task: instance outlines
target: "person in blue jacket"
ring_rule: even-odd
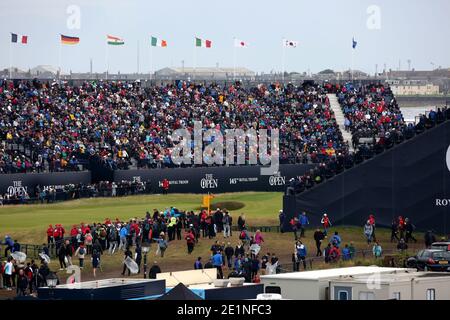
[[[222,268],[223,262],[222,255],[220,252],[216,252],[212,257],[212,262],[213,266],[217,269],[218,275],[218,279],[223,279],[223,273]]]
[[[297,263],[299,264],[300,262],[301,261],[303,265],[305,270],[306,270],[306,262],[307,250],[306,245],[303,244],[300,240],[296,242],[295,247],[296,252],[297,256]],[[297,267],[299,271],[299,266]]]
[[[21,248],[20,244],[16,241],[18,240],[14,240],[14,242],[13,247],[11,252],[19,252]]]
[[[13,249],[14,243],[12,239],[9,235],[6,235],[4,245],[8,246],[5,249],[5,257],[8,257],[8,253],[9,251],[14,252]]]
[[[337,231],[336,231],[334,235],[331,237],[330,242],[331,244],[337,246],[335,247],[339,248],[342,240]]]
[[[302,212],[302,213],[299,217],[300,229],[301,233],[300,234],[300,238],[303,237],[305,237],[305,229],[308,224],[309,226],[309,220],[306,214],[306,212]]]

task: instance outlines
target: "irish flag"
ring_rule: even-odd
[[[165,40],[160,39],[152,36],[151,39],[151,46],[158,47],[167,47],[167,41]]]
[[[208,40],[204,40],[199,38],[195,38],[195,46],[198,47],[211,48],[212,46],[212,41]]]
[[[124,40],[118,37],[113,36],[109,35],[107,35],[107,44],[110,45],[124,45]]]

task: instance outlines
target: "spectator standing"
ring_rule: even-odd
[[[300,238],[305,237],[305,229],[308,224],[309,226],[309,220],[306,214],[306,212],[302,212],[302,213],[299,218],[300,228]]]
[[[165,241],[165,236],[164,232],[161,232],[160,235],[159,239],[157,240],[158,244],[158,249],[157,254],[159,253],[162,259],[164,256],[164,254],[168,246],[168,244],[166,240]]]
[[[4,284],[6,288],[6,290],[11,291],[12,289],[12,278],[14,266],[13,265],[11,257],[8,257],[4,267],[3,277],[4,279]]]
[[[374,257],[377,258],[381,257],[382,253],[382,249],[381,245],[377,242],[375,240],[375,243],[372,250],[373,252]]]
[[[405,221],[405,229],[406,233],[405,242],[408,243],[410,239],[411,240],[412,240],[416,243],[417,243],[417,239],[413,236],[413,233],[415,229],[415,227],[411,222],[409,218],[406,218]]]
[[[372,241],[376,242],[377,240],[376,241],[375,229],[376,231],[375,216],[372,214],[370,214],[368,220],[373,229],[372,234]]]
[[[166,179],[163,179],[162,184],[163,193],[164,195],[168,194],[170,183],[168,180],[169,179],[164,178]]]
[[[224,238],[226,238],[230,237],[231,226],[230,225],[230,217],[228,211],[225,211],[225,213],[223,217],[223,230]]]
[[[232,268],[234,251],[233,247],[232,247],[230,242],[228,242],[226,248],[225,246],[224,252],[226,257],[228,268],[230,269]]]
[[[432,231],[430,230],[428,230],[424,236],[426,249],[431,247],[432,243],[436,242],[436,238]]]
[[[96,270],[100,267],[100,263],[101,255],[100,257],[101,252],[99,250],[95,249],[94,248],[92,254],[91,258],[92,264],[93,276],[95,279],[96,275]]]
[[[86,253],[86,249],[84,245],[85,244],[81,244],[76,250],[75,252],[75,256],[78,257],[79,261],[79,265],[80,269],[83,269],[84,267],[84,261]]]
[[[282,211],[284,210],[279,210],[279,220],[280,232],[283,233],[284,231],[283,227],[285,216],[284,212]]]
[[[90,234],[90,230],[86,230],[84,243],[87,251],[87,254],[92,254],[93,242],[93,238],[91,232]]]
[[[216,252],[213,256],[212,258],[212,262],[213,266],[217,269],[218,277],[218,279],[223,279],[223,275],[222,266],[223,264],[222,255],[220,252]]]
[[[191,254],[194,249],[195,241],[195,237],[192,230],[190,229],[186,232],[185,238],[187,245],[187,250],[188,254]]]
[[[395,219],[394,218],[391,224],[391,236],[390,241],[391,243],[394,242],[394,238],[397,242],[401,239],[398,238],[398,221]]]
[[[127,265],[126,266],[125,260],[128,258],[132,259],[132,253],[130,249],[130,246],[127,246],[126,251],[125,249],[124,255],[123,270],[121,274],[123,276],[125,276],[125,273],[128,269],[128,276],[130,276],[131,272]]]
[[[337,263],[340,258],[340,252],[339,247],[335,246],[337,245],[332,245],[329,255],[330,261],[331,262],[335,263],[336,261]]]
[[[259,245],[260,247],[264,241],[264,239],[260,230],[257,230],[255,234],[254,239],[255,244]]]
[[[67,267],[66,261],[64,260],[68,259],[66,257],[66,246],[67,245],[63,244],[59,247],[58,252],[58,256],[60,265],[60,269],[58,270],[65,270]]]
[[[142,257],[142,249],[140,244],[136,244],[135,253],[135,261],[138,266],[138,275],[140,272]]]
[[[314,238],[316,245],[317,250],[316,257],[322,256],[322,252],[321,247],[322,242],[325,238],[325,236],[324,234],[320,229],[316,229],[315,233],[314,234]]]
[[[109,249],[108,251],[110,255],[114,254],[114,253],[118,246],[118,233],[115,226],[113,225],[112,224],[109,228],[108,233],[108,243]]]
[[[260,262],[257,256],[253,256],[253,257],[251,260],[251,276],[252,282],[255,282],[257,276],[260,269]]]
[[[19,269],[19,271],[17,281],[17,288],[16,290],[17,296],[26,296],[26,291],[28,287],[29,283],[29,281],[26,275],[25,274],[23,269]]]
[[[345,244],[344,248],[342,250],[342,259],[345,261],[352,259],[351,258],[350,250],[348,244]]]
[[[124,250],[126,249],[128,233],[128,230],[125,224],[121,227],[119,234],[120,238],[120,242],[118,250]]]
[[[195,270],[199,270],[203,269],[202,263],[201,260],[203,258],[199,257],[198,257],[194,264],[194,268]]]
[[[331,237],[330,242],[332,245],[338,248],[339,248],[342,241],[340,236],[339,235],[337,231],[335,231],[334,235]]]
[[[298,263],[302,262],[304,268],[306,271],[306,260],[307,250],[306,245],[303,244],[300,240],[296,242],[295,249]]]
[[[354,246],[354,243],[352,242],[350,242],[349,249],[350,255],[350,259],[354,259],[355,258],[356,250]]]
[[[407,244],[403,238],[401,238],[397,246],[397,249],[402,252],[406,251],[408,249],[408,245]]]
[[[323,227],[323,232],[325,236],[326,239],[327,237],[327,232],[329,227],[331,227],[331,222],[327,214],[326,213],[324,213],[321,219],[321,223]]]
[[[373,226],[370,222],[370,220],[367,220],[366,224],[364,226],[364,234],[366,238],[368,246],[372,241],[373,237]]]

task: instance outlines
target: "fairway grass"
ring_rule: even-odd
[[[167,195],[144,195],[115,198],[101,198],[81,199],[51,204],[5,206],[0,208],[0,237],[8,234],[22,243],[39,244],[46,240],[46,230],[49,224],[62,223],[68,233],[72,224],[102,222],[107,218],[124,220],[126,221],[133,217],[145,217],[146,210],[152,212],[155,208],[161,211],[172,206],[182,210],[194,210],[202,204],[202,195],[194,194],[169,194]],[[235,211],[230,211],[234,219],[234,224],[238,223],[237,218],[240,213],[245,213],[249,225],[278,225],[278,212],[282,207],[282,193],[269,193],[244,192],[215,195],[212,203],[230,201],[242,202],[244,207]]]
[[[202,201],[202,195],[186,194],[170,194],[168,195],[143,195],[118,198],[102,198],[82,199],[53,204],[8,206],[0,207],[0,238],[8,234],[21,243],[32,244],[41,244],[46,242],[46,230],[49,224],[62,223],[69,234],[72,225],[82,222],[90,223],[97,222],[103,222],[105,218],[127,220],[133,217],[144,217],[147,210],[151,212],[155,208],[161,211],[173,205],[181,210],[194,210],[200,206]],[[282,206],[282,193],[271,193],[246,192],[242,193],[220,194],[215,196],[213,203],[229,201],[242,202],[245,206],[239,210],[231,211],[236,226],[239,213],[245,213],[249,226],[278,225],[278,213]],[[171,242],[164,258],[155,257],[156,246],[152,245],[152,250],[148,255],[149,268],[156,259],[164,272],[192,269],[196,257],[201,256],[205,264],[210,254],[210,249],[215,240],[222,242],[230,242],[234,247],[238,241],[238,233],[234,232],[232,238],[225,239],[221,233],[214,239],[201,239],[191,255],[187,254],[185,240]],[[294,250],[294,239],[292,233],[263,233],[265,240],[262,246],[261,254],[269,251],[278,255],[282,264],[286,266],[291,265],[291,257]],[[370,259],[370,251],[372,247],[365,242],[362,227],[334,226],[328,232],[339,231],[344,244],[352,241],[358,250],[369,250],[369,259],[364,260],[365,264],[380,263]],[[123,251],[110,256],[106,252],[102,257],[103,270],[98,272],[97,279],[119,277],[122,270]],[[390,230],[378,228],[377,237],[385,250],[394,249],[396,244],[390,242]],[[306,231],[306,236],[303,240],[308,249],[308,256],[315,256],[315,246],[312,238],[314,225]],[[85,261],[86,268],[82,271],[82,281],[93,280],[90,258]],[[415,234],[420,243],[409,245],[411,254],[423,246],[423,234]],[[320,262],[315,262],[313,268],[328,268],[333,266]],[[53,259],[50,265],[51,270],[57,271],[59,267],[57,259]],[[64,271],[59,271],[58,275],[63,282],[68,275]],[[345,266],[352,265],[356,262],[347,262]],[[143,277],[141,273],[133,277]],[[231,271],[225,268],[226,275]],[[78,264],[77,260],[73,259],[74,264]]]

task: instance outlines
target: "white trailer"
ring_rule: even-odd
[[[331,280],[344,276],[373,275],[393,273],[410,272],[414,271],[413,269],[395,268],[386,268],[375,266],[366,267],[363,266],[359,267],[355,267],[328,269],[313,271],[298,272],[261,276],[261,281],[264,285],[264,289],[266,293],[280,293],[283,299],[306,300],[325,300],[329,299],[329,289]]]

